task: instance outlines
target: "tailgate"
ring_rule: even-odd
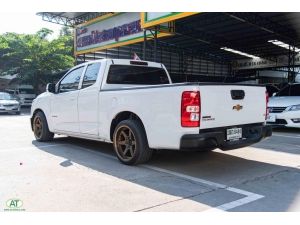
[[[201,118],[200,129],[220,127],[265,122],[266,105],[265,87],[255,86],[231,85],[200,85],[201,105]]]

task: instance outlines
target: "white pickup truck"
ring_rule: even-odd
[[[194,150],[198,151],[219,148],[223,150],[235,149],[253,144],[272,134],[271,128],[265,125],[267,113],[266,109],[268,98],[265,87],[249,85],[243,85],[208,83],[186,83],[172,84],[169,74],[163,64],[151,62],[120,59],[103,59],[77,65],[64,75],[56,85],[48,83],[46,92],[38,96],[33,102],[31,110],[31,126],[37,141],[48,141],[53,139],[54,133],[83,138],[108,142],[112,142],[117,156],[122,163],[130,165],[144,163],[150,159],[154,149]]]

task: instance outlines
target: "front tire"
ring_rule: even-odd
[[[49,131],[47,120],[43,112],[39,111],[34,115],[33,124],[33,129],[34,135],[37,141],[42,142],[50,141],[53,139],[54,135],[55,134]]]
[[[145,131],[142,125],[139,121],[135,120],[124,120],[119,123],[116,128],[113,135],[113,141],[114,149],[116,153],[119,160],[123,163],[127,165],[134,165],[144,163],[150,160],[152,156],[153,150],[149,148],[147,139]]]

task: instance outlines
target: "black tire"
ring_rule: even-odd
[[[127,165],[134,165],[138,164],[145,163],[150,160],[152,156],[153,150],[149,148],[147,139],[145,131],[142,125],[139,121],[135,120],[124,120],[119,123],[116,128],[113,135],[113,141],[114,149],[119,160],[123,163]],[[125,139],[127,134],[127,140]]]
[[[37,141],[42,142],[50,141],[53,140],[54,135],[55,134],[49,131],[47,120],[43,112],[39,111],[34,115],[33,122],[33,129],[34,135]]]
[[[22,112],[18,111],[17,110],[16,115],[20,115],[20,113]]]

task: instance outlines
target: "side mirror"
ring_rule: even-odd
[[[272,95],[272,97],[276,96],[277,92],[274,92]]]
[[[51,93],[55,93],[55,84],[51,83],[48,83],[46,87],[46,91]]]

